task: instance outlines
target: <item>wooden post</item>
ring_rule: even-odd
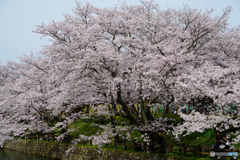
[[[115,135],[114,142],[114,149],[116,149],[116,137]]]
[[[75,129],[76,135],[75,133],[76,139],[78,138],[77,133],[77,127],[78,129],[77,122],[77,118],[75,119],[76,123],[76,128]]]
[[[146,143],[144,141],[143,144],[144,152],[147,152],[146,147]]]
[[[136,141],[134,139],[133,143],[134,141],[134,151],[136,151]]]
[[[186,153],[186,145],[183,145],[183,154],[185,157]]]
[[[198,158],[200,158],[200,148],[201,148],[199,144],[198,146]]]
[[[172,150],[172,145],[170,141],[169,146],[169,151],[171,154]]]
[[[49,136],[48,134],[48,139],[46,140],[51,141],[49,140]]]
[[[90,141],[90,146],[92,146],[92,139],[88,141]]]
[[[150,144],[151,151],[153,154],[155,143],[153,141],[151,146]]]
[[[181,155],[182,151],[181,144],[179,150],[179,151]]]
[[[126,139],[124,139],[124,143],[125,149],[124,147],[125,151],[127,148],[126,143]]]

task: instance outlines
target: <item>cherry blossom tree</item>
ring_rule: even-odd
[[[34,32],[51,38],[52,44],[44,47],[39,53],[28,56],[23,56],[19,69],[14,69],[13,79],[5,76],[5,68],[10,70],[11,66],[1,67],[0,85],[3,86],[0,93],[1,107],[7,109],[11,104],[5,105],[12,98],[12,105],[19,108],[13,111],[19,111],[19,117],[25,120],[25,127],[39,131],[43,130],[51,131],[55,128],[50,125],[60,112],[65,112],[65,122],[60,122],[54,126],[66,127],[76,118],[75,114],[71,116],[73,109],[82,105],[99,104],[104,104],[110,112],[96,114],[107,114],[112,122],[110,127],[102,126],[106,131],[94,138],[102,140],[95,143],[98,144],[108,141],[106,135],[112,133],[112,137],[118,133],[113,117],[124,117],[130,121],[131,127],[160,144],[163,152],[167,152],[167,142],[158,132],[172,132],[177,136],[187,130],[187,135],[195,131],[205,131],[201,127],[211,119],[222,118],[224,104],[238,102],[239,96],[239,55],[239,28],[229,29],[227,21],[232,8],[228,7],[224,9],[222,15],[212,16],[213,10],[200,11],[185,5],[179,10],[173,9],[161,10],[159,6],[152,1],[142,1],[140,5],[132,5],[121,4],[117,7],[100,9],[89,4],[83,5],[77,2],[77,6],[74,11],[75,15],[64,15],[65,19],[60,22],[51,21],[51,23],[38,25]],[[167,124],[166,114],[171,104],[187,104],[194,98],[200,99],[204,97],[208,97],[221,106],[219,117],[209,117],[196,113],[195,117],[179,114],[185,120],[183,124],[176,127]],[[165,109],[161,118],[155,118],[150,111],[151,105],[159,105],[158,99],[161,99]],[[121,105],[123,110],[119,112],[116,107],[117,103]],[[139,113],[134,104],[142,106]],[[35,116],[42,116],[45,120],[39,121]],[[200,124],[198,129],[194,129],[195,124]],[[209,128],[214,128],[217,123],[213,123]],[[22,114],[27,111],[29,116]],[[7,93],[11,96],[6,96],[2,93]],[[203,120],[202,124],[199,119]],[[235,119],[232,124],[236,123]]]
[[[24,108],[18,103],[17,98],[19,96],[20,92],[19,92],[14,88],[17,79],[21,76],[17,74],[18,70],[23,67],[19,63],[9,62],[5,65],[1,65],[0,68],[0,82],[1,80],[0,89],[0,122],[0,129],[1,127],[0,136],[0,146],[2,147],[5,141],[11,139],[15,136],[17,136],[24,132],[27,128],[27,122],[26,122],[24,117],[27,117],[27,115]]]
[[[65,15],[65,20],[59,23],[55,22],[48,25],[43,24],[39,26],[36,32],[53,38],[53,45],[49,47],[51,51],[48,56],[53,58],[55,54],[62,54],[61,59],[56,62],[61,64],[62,70],[66,70],[67,74],[64,78],[71,82],[65,85],[64,91],[72,91],[77,89],[79,102],[86,101],[87,97],[92,99],[96,102],[97,99],[107,104],[112,104],[115,115],[125,117],[129,119],[131,124],[138,127],[143,126],[153,127],[151,124],[154,119],[149,110],[150,107],[144,103],[147,99],[152,98],[152,103],[158,98],[165,99],[166,108],[165,112],[168,112],[168,106],[174,102],[186,103],[189,98],[209,95],[210,88],[199,89],[198,83],[207,87],[211,84],[207,76],[212,72],[219,76],[220,66],[214,67],[211,56],[214,54],[210,46],[223,34],[227,25],[227,21],[231,8],[226,8],[221,15],[214,17],[210,16],[213,10],[202,12],[195,9],[190,9],[187,5],[181,10],[169,9],[165,11],[160,10],[158,6],[152,2],[142,1],[142,5],[128,6],[124,4],[120,7],[99,9],[89,4],[82,6],[79,2],[75,11],[76,16]],[[140,102],[142,110],[140,116],[133,105]],[[123,108],[123,113],[117,112],[115,107],[116,103],[120,104]],[[82,88],[85,88],[82,97],[78,95]],[[205,75],[199,73],[210,67]],[[91,83],[91,87],[87,88],[86,80]],[[205,81],[196,80],[197,76]],[[126,97],[126,101],[122,101],[122,97]],[[74,85],[74,90],[68,85]],[[133,114],[127,109],[130,107]],[[79,87],[75,87],[76,83]]]

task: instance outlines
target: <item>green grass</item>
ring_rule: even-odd
[[[192,145],[193,146],[202,145],[206,145],[210,146],[214,144],[215,144],[214,140],[216,137],[216,131],[214,130],[206,130],[206,131],[202,133],[198,132],[196,132],[184,137],[182,135],[182,140],[181,138],[182,144]],[[166,114],[166,117],[174,119],[175,120],[171,120],[168,122],[169,124],[173,123],[174,126],[178,125],[180,122],[180,117],[179,115],[171,114]],[[175,140],[174,135],[170,133],[168,135],[164,133],[165,136],[168,142],[175,143],[179,143],[179,142]],[[183,133],[183,134],[184,135],[186,132]]]
[[[176,114],[166,114],[165,117],[170,119],[174,119],[172,120],[170,120],[166,123],[169,125],[173,123],[174,126],[177,126],[180,122],[180,116]]]
[[[62,131],[58,128],[56,128],[52,131],[55,132],[60,132]]]
[[[163,112],[157,112],[153,113],[154,118],[160,118],[163,114]]]
[[[44,140],[42,141],[33,140],[27,139],[22,139],[20,140],[29,141],[34,141],[44,143],[58,144],[73,145],[71,143],[61,142],[56,142]]]
[[[198,132],[192,133],[192,134],[185,137],[182,137],[182,142],[185,144],[197,146],[198,145],[210,145],[208,146],[215,144],[214,140],[216,137],[216,131],[212,130],[208,130],[203,133]]]
[[[182,136],[182,144],[193,145],[191,146],[204,145],[210,146],[214,144],[215,144],[214,140],[216,136],[216,131],[212,130],[208,130],[203,133],[196,132],[189,135],[185,137]],[[82,134],[88,136],[95,135],[97,132],[102,130],[102,129],[96,126],[92,126],[92,124],[96,121],[94,120],[88,120],[86,123],[86,120],[78,120],[77,125],[78,126],[77,131],[77,135],[78,135]],[[174,120],[168,123],[174,123],[172,124],[176,125],[180,122],[180,118],[179,115],[171,114],[166,114],[166,117],[171,118],[175,119]],[[175,140],[173,135],[172,134],[166,135],[165,133],[165,136],[168,142],[175,143],[179,144],[179,142]],[[131,139],[133,139],[141,136],[142,134],[139,132],[134,130],[130,132]],[[71,133],[72,137],[76,135],[75,127],[76,129],[76,123],[71,123],[73,124],[69,125],[69,129],[74,129],[74,132]],[[120,123],[125,121],[125,118],[115,117],[115,121],[116,120]],[[121,125],[117,125],[116,128],[125,126],[122,123]],[[118,148],[119,150],[123,150],[123,146],[119,146]],[[108,149],[109,148],[114,148],[114,146],[109,145]],[[240,143],[236,146],[240,147]],[[122,133],[123,136],[126,133]],[[128,149],[132,149],[130,148],[128,147]]]
[[[68,126],[68,129],[73,129],[75,130],[71,133],[70,134],[71,136],[75,136],[78,135],[76,136],[83,135],[88,136],[95,135],[97,132],[103,130],[97,126],[93,125],[95,126],[91,125],[94,123],[90,122],[83,122],[82,120],[78,120],[77,122],[77,125],[76,124],[76,123],[73,123]],[[76,125],[77,127],[77,128],[76,130]]]
[[[130,136],[132,139],[140,137],[142,134],[138,131],[134,130],[130,132]]]

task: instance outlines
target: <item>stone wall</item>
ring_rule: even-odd
[[[172,160],[172,158],[164,158],[159,156],[161,155],[155,155],[139,153],[135,153],[124,151],[109,150],[105,149],[100,150],[96,148],[90,147],[75,146],[75,148],[70,152],[68,156],[64,157],[65,153],[65,151],[72,147],[73,146],[62,143],[56,142],[58,143],[38,141],[20,140],[13,140],[5,143],[4,148],[26,153],[47,157],[59,159],[64,160],[117,160],[168,160]]]

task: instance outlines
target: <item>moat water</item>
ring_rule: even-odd
[[[55,160],[51,158],[47,158],[33,155],[19,152],[14,151],[5,149],[0,149],[0,160]]]

